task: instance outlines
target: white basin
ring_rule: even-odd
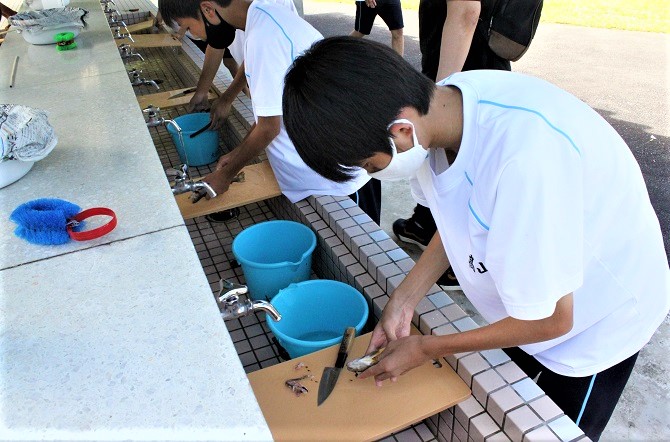
[[[0,188],[2,188],[17,181],[28,173],[35,163],[31,162],[12,160],[8,160],[0,162]]]

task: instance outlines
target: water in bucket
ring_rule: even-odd
[[[282,316],[281,320],[277,322],[268,317],[267,324],[279,342],[293,359],[340,343],[345,329],[349,327],[355,327],[357,336],[361,332],[368,318],[369,312],[367,301],[356,289],[342,282],[330,280],[311,280],[294,284],[282,290],[273,298],[272,303]]]
[[[270,300],[282,289],[291,284],[309,279],[311,272],[311,257],[316,245],[316,236],[312,230],[304,225],[293,221],[277,220],[264,222],[251,226],[240,232],[233,241],[232,250],[236,259],[241,265],[249,291],[250,297],[255,300]]]
[[[193,113],[174,118],[175,123],[181,128],[181,132],[172,124],[167,124],[167,129],[171,136],[176,147],[181,162],[190,166],[202,166],[217,161],[219,157],[218,150],[218,132],[213,130],[209,129],[192,138],[189,136],[203,127],[210,121],[210,113]]]

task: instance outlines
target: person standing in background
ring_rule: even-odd
[[[435,82],[443,79],[456,72],[482,69],[511,70],[510,62],[498,56],[489,48],[487,40],[487,19],[493,5],[491,0],[419,0],[419,33],[422,73]],[[437,229],[434,219],[429,208],[417,203],[410,218],[405,219],[401,218],[394,221],[392,228],[394,233],[401,241],[415,244],[424,251]],[[439,285],[452,290],[459,290],[460,286],[453,271],[450,267],[437,281]],[[410,185],[415,185],[410,179]]]
[[[3,18],[7,19],[12,16],[16,14],[17,12],[3,4],[4,3],[0,3],[0,14]],[[4,30],[9,28],[9,23],[8,23],[5,29],[1,29]]]
[[[404,26],[401,3],[400,0],[356,0],[356,15],[354,29],[349,36],[360,38],[364,37],[370,34],[376,16],[379,15],[386,24],[391,33],[391,46],[401,57],[404,53],[404,41],[403,30]]]

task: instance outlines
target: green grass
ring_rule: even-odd
[[[670,33],[670,6],[668,0],[545,0],[541,19],[542,23],[559,23],[590,27],[664,33]],[[417,10],[419,0],[402,0],[403,10]],[[304,0],[308,1],[346,3],[353,4],[353,0]]]

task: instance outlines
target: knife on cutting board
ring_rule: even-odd
[[[197,89],[195,88],[190,88],[185,90],[184,90],[168,97],[168,99],[173,99],[181,97],[188,95],[192,93],[195,93]]]
[[[317,400],[317,404],[320,405],[326,400],[333,390],[337,382],[340,373],[346,361],[350,349],[353,343],[355,336],[355,327],[349,327],[345,330],[338,353],[337,359],[334,367],[325,367],[319,384],[319,388]]]

